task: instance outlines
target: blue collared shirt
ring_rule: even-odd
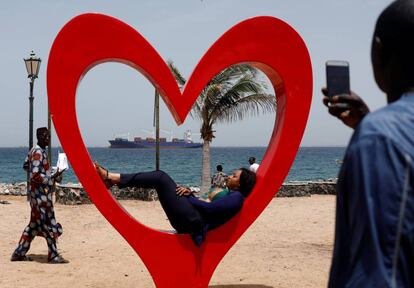
[[[414,93],[407,93],[398,100],[375,112],[368,114],[358,126],[354,133],[346,152],[339,176],[337,187],[337,201],[335,243],[329,282],[329,287],[414,287],[414,165]]]

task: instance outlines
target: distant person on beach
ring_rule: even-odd
[[[414,62],[414,0],[399,0],[392,3],[382,12],[377,21],[372,41],[371,58],[375,80],[381,90],[386,94],[388,105],[380,110],[370,113],[366,104],[354,93],[334,96],[330,102],[326,96],[323,101],[331,114],[337,117],[346,125],[355,130],[347,149],[337,184],[337,204],[335,242],[329,283],[329,287],[414,287]],[[323,94],[327,96],[327,90],[323,88]]]
[[[212,177],[211,180],[211,188],[226,188],[226,184],[227,176],[223,171],[223,169],[222,165],[217,165],[216,170],[216,171]]]
[[[249,170],[251,171],[255,173],[256,173],[259,167],[259,165],[260,164],[256,163],[256,159],[255,157],[251,157],[248,159],[249,165],[250,163]]]
[[[29,224],[24,230],[17,247],[11,257],[11,261],[32,261],[26,254],[30,248],[30,245],[35,236],[40,236],[45,238],[48,246],[48,262],[53,264],[68,263],[57,251],[56,241],[62,233],[62,226],[56,222],[52,199],[52,188],[54,180],[60,176],[59,173],[51,175],[51,169],[46,152],[46,148],[49,142],[49,132],[47,128],[43,127],[36,130],[38,142],[29,152],[23,167],[27,168],[30,173],[29,182],[30,203],[31,209],[31,215]]]
[[[222,165],[217,165],[216,169],[217,169],[216,173],[212,176],[210,189],[207,192],[199,194],[199,198],[198,199],[202,201],[209,202],[215,201],[223,197],[227,196],[230,191],[227,186],[227,183],[228,177],[223,171],[223,169]]]
[[[116,185],[120,188],[130,187],[149,188],[156,189],[160,203],[166,214],[173,228],[179,233],[190,234],[195,244],[199,247],[205,238],[207,231],[215,228],[223,224],[233,217],[241,208],[245,198],[249,195],[255,184],[256,176],[254,173],[245,168],[236,169],[233,174],[227,178],[226,185],[228,189],[222,189],[220,197],[207,202],[197,198],[189,188],[178,186],[168,174],[162,171],[145,172],[133,174],[125,174],[111,173],[95,162],[96,171],[104,182],[107,188]]]

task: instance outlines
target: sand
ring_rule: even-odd
[[[58,246],[60,253],[71,263],[62,265],[47,264],[47,247],[44,239],[39,237],[34,240],[28,255],[35,260],[31,262],[9,262],[10,257],[29,218],[29,206],[23,197],[0,196],[0,200],[8,200],[9,205],[0,204],[0,248],[0,287],[112,287],[154,287],[153,281],[144,265],[129,245],[112,227],[93,205],[69,206],[55,204],[56,218],[63,225],[64,233],[59,240]],[[212,277],[209,287],[224,288],[309,287],[326,287],[327,283],[332,252],[335,210],[335,196],[313,196],[298,198],[275,198],[261,215],[224,258]],[[171,229],[165,215],[158,202],[121,201],[122,205],[137,219],[148,226],[161,229]]]

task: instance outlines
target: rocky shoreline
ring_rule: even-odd
[[[314,194],[325,195],[335,195],[336,193],[335,187],[336,183],[335,179],[331,180],[302,182],[292,182],[284,183],[277,194],[277,197],[301,197],[310,196]],[[72,205],[87,204],[91,203],[90,199],[80,184],[69,183],[62,185],[58,185],[56,191],[56,202],[61,204]],[[154,201],[158,200],[155,190],[151,189],[126,188],[122,189],[114,186],[110,190],[116,199],[121,200],[134,199],[132,200]],[[8,184],[6,183],[0,183],[0,195],[19,196],[26,196],[26,182]]]

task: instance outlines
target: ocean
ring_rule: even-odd
[[[336,178],[340,167],[339,161],[344,157],[345,147],[301,147],[298,152],[293,165],[287,177],[284,182],[299,181],[315,181]],[[88,148],[91,157],[105,167],[112,171],[129,173],[155,170],[155,151],[144,149],[121,149],[99,148]],[[170,174],[175,181],[183,185],[190,185],[199,186],[201,177],[201,149],[170,149],[161,151],[160,168]],[[235,169],[242,167],[248,167],[248,158],[254,156],[260,162],[265,152],[266,147],[211,147],[211,168],[214,173],[216,165],[221,164],[228,175]],[[0,182],[5,183],[25,182],[27,178],[22,166],[28,148],[0,148]],[[79,182],[71,167],[64,175],[63,183],[72,182]],[[63,152],[61,148],[53,148],[52,153],[52,164],[56,164],[58,150]]]

